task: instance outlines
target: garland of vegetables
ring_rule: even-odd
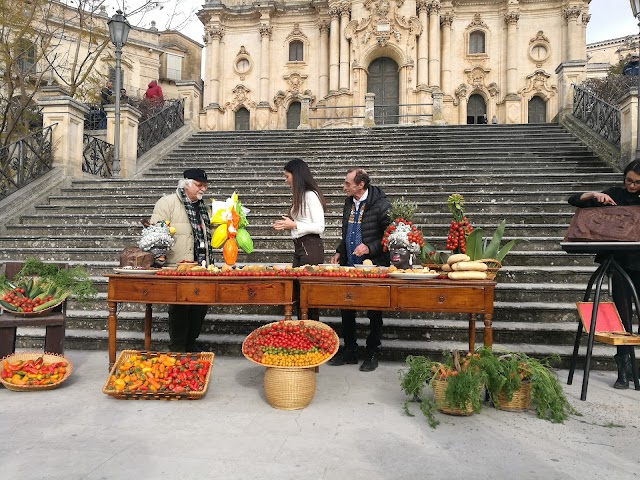
[[[97,293],[83,266],[78,265],[68,268],[63,268],[53,263],[46,263],[30,257],[24,263],[20,270],[10,282],[4,275],[0,275],[0,307],[9,312],[24,313],[41,312],[59,304],[72,294],[80,302],[94,297]]]
[[[250,212],[247,208],[243,207],[235,191],[225,202],[212,200],[212,209],[213,215],[211,219],[211,225],[218,225],[212,236],[211,244],[213,248],[220,248],[222,245],[223,259],[227,265],[233,265],[237,262],[238,248],[242,249],[245,253],[249,254],[253,252],[253,241],[245,228],[248,224],[246,214]]]

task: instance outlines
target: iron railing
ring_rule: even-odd
[[[165,139],[184,125],[184,99],[178,100],[165,100],[163,109],[156,114],[139,124],[138,130],[137,149],[137,156],[139,157],[146,152]]]
[[[83,140],[83,158],[82,171],[94,175],[102,177],[112,177],[113,153],[114,145],[95,137],[84,133]]]
[[[28,136],[10,144],[0,148],[0,199],[4,198],[51,170],[53,166],[52,147],[52,129],[55,124],[35,132]]]
[[[388,119],[392,120],[395,124],[399,123],[399,119],[408,118],[432,117],[433,113],[397,113],[399,114],[389,113],[404,107],[433,107],[433,103],[429,103],[417,104],[392,104],[388,105],[374,104],[374,117],[376,124],[392,124]],[[316,113],[321,110],[328,110],[351,109],[364,111],[366,105],[354,105],[352,106],[317,106],[310,109]],[[333,117],[329,116],[309,116],[309,120],[323,120],[327,121],[332,120],[355,119],[365,118],[365,115],[354,115],[337,116]]]
[[[85,104],[90,110],[84,114],[84,130],[97,130],[106,129],[106,115],[102,108],[101,104],[97,103],[91,104]]]
[[[573,115],[595,132],[612,144],[619,147],[621,136],[621,116],[620,109],[602,100],[589,91],[579,86],[574,85],[573,106]]]

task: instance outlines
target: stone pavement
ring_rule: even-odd
[[[108,374],[106,351],[67,351],[67,356],[74,364],[74,373],[59,389],[43,392],[13,392],[0,387],[0,437],[4,440],[0,455],[0,478],[10,480],[45,479],[201,479],[246,480],[331,479],[370,480],[458,478],[527,479],[628,479],[640,477],[638,440],[640,421],[640,391],[611,389],[615,373],[592,371],[587,401],[579,401],[582,376],[578,371],[572,386],[565,386],[566,395],[583,416],[571,416],[563,425],[537,419],[534,412],[517,413],[498,411],[485,405],[481,413],[467,418],[436,414],[441,423],[435,430],[430,428],[415,404],[410,405],[416,416],[405,416],[402,407],[405,397],[399,386],[400,363],[382,362],[374,373],[360,373],[355,365],[320,367],[314,401],[304,410],[288,411],[273,409],[265,400],[262,385],[264,369],[238,357],[216,357],[208,393],[198,401],[128,401],[115,399],[100,392]],[[559,371],[563,385],[568,372]]]

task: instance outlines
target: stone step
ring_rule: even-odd
[[[466,350],[468,346],[466,340],[452,341],[408,340],[384,339],[381,360],[402,361],[409,355],[422,355],[434,357],[440,357],[443,351]],[[510,343],[494,343],[494,349],[501,351],[519,351],[536,358],[559,355],[558,368],[568,368],[573,350],[565,345],[551,345],[545,342],[537,344],[516,342]],[[65,342],[68,349],[77,349],[106,350],[108,346],[108,337],[106,331],[90,329],[67,329]],[[241,344],[246,336],[235,334],[224,335],[214,334],[202,334],[198,341],[206,351],[213,351],[217,355],[241,355]],[[41,328],[20,328],[17,337],[17,348],[42,349],[44,334]],[[591,369],[615,370],[613,359],[614,349],[608,346],[596,345],[593,350],[591,362]],[[143,349],[143,334],[139,332],[119,332],[117,343],[118,352],[125,349]],[[167,332],[157,332],[152,335],[152,351],[167,351],[169,338]],[[584,339],[579,354],[578,368],[582,368],[582,361],[586,350]],[[481,338],[481,329],[477,334],[477,338]],[[360,340],[361,346],[364,340]]]

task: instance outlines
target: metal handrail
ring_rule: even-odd
[[[83,158],[82,171],[97,176],[108,178],[113,176],[112,168],[113,164],[113,155],[114,145],[88,134],[83,134]]]
[[[137,156],[139,157],[146,152],[165,139],[184,125],[184,99],[178,100],[165,100],[163,109],[146,120],[140,123],[138,128],[137,149]]]
[[[0,199],[8,196],[49,171],[53,168],[52,143],[52,129],[56,124],[52,124],[0,149]]]
[[[573,103],[573,115],[592,130],[612,144],[619,147],[621,139],[621,112],[619,108],[604,101],[599,98],[590,91],[574,84]]]

